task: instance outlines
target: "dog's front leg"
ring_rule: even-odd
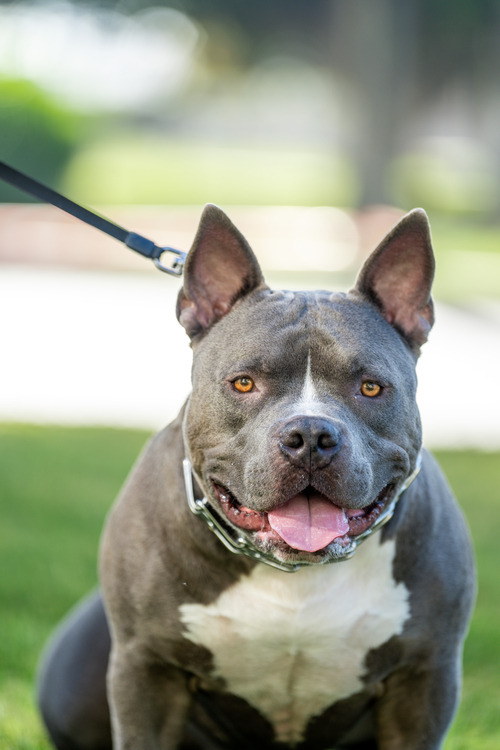
[[[379,750],[440,750],[448,728],[453,718],[457,703],[460,682],[458,665],[453,661],[443,665],[424,668],[399,670],[388,678],[385,685],[385,694],[378,703],[377,712],[377,737]]]
[[[186,675],[180,670],[173,666],[142,661],[134,650],[113,648],[108,673],[108,694],[111,712],[114,750],[176,750],[182,737],[191,699],[187,684]]]

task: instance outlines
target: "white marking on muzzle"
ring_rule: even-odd
[[[294,414],[308,416],[320,416],[327,417],[326,410],[324,405],[316,389],[312,375],[311,364],[311,354],[309,350],[307,360],[307,364],[305,377],[299,401],[291,404],[291,410]]]

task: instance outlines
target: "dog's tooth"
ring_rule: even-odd
[[[365,509],[346,509],[346,514],[349,519],[353,519],[362,517],[365,513]]]

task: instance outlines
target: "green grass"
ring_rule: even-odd
[[[3,750],[48,749],[33,703],[33,687],[37,659],[47,637],[55,624],[82,595],[97,583],[96,556],[101,526],[110,504],[147,436],[140,432],[97,429],[79,429],[0,426],[0,746]]]
[[[79,429],[0,425],[0,747],[4,750],[49,750],[32,699],[37,660],[51,629],[72,605],[96,583],[96,556],[101,527],[109,506],[147,437],[145,432],[104,429]],[[499,453],[447,452],[438,456],[468,516],[477,552],[480,584],[478,602],[464,656],[465,676],[463,702],[444,750],[496,750],[500,745],[500,720],[498,709],[500,662],[500,639],[498,635],[500,612],[497,530],[500,526],[500,493],[498,482]]]
[[[473,537],[478,567],[479,587],[476,607],[464,653],[464,686],[461,707],[445,746],[445,750],[497,750],[500,746],[500,716],[498,710],[498,700],[500,685],[500,642],[498,626],[500,619],[500,607],[499,584],[500,580],[497,532],[500,525],[499,453],[488,453],[453,451],[435,453],[454,489],[467,516]]]

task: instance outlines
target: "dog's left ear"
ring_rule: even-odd
[[[184,284],[179,294],[177,304],[177,317],[189,335],[193,337],[205,331],[228,312],[237,300],[264,283],[262,272],[256,258],[247,241],[222,210],[210,203],[204,209],[195,239],[184,266]]]
[[[360,271],[355,288],[377,306],[386,320],[398,330],[416,353],[426,340],[434,321],[433,304],[431,296],[431,289],[435,266],[431,240],[429,223],[425,212],[421,209],[415,209],[402,218],[369,257]]]

